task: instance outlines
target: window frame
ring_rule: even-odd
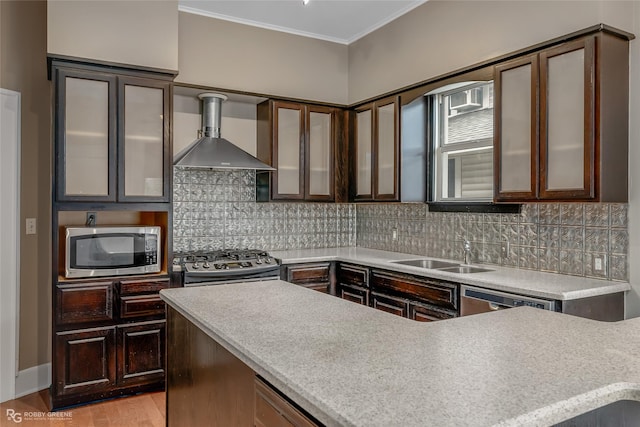
[[[485,198],[474,198],[454,199],[443,196],[443,176],[440,172],[443,167],[443,156],[447,153],[473,149],[482,150],[490,149],[491,160],[493,163],[494,137],[487,141],[462,142],[449,144],[444,144],[442,135],[443,129],[446,131],[445,121],[454,116],[449,115],[448,98],[451,94],[486,86],[496,84],[492,75],[490,79],[459,81],[449,84],[445,84],[425,94],[429,107],[427,111],[428,134],[429,160],[430,169],[428,186],[430,190],[428,203],[442,204],[446,203],[459,204],[468,204],[489,203],[493,202],[493,166],[490,177],[492,182],[491,195]],[[490,108],[495,109],[495,100]],[[493,136],[493,119],[491,123]],[[479,110],[486,107],[480,107]]]

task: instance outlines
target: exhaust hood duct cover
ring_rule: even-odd
[[[264,170],[275,170],[274,168],[264,163],[240,148],[220,136],[221,110],[221,103],[228,98],[224,95],[211,93],[203,93],[198,96],[203,102],[202,127],[203,137],[193,142],[174,157],[174,165],[189,168],[216,169],[241,169]]]

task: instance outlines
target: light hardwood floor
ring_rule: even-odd
[[[57,415],[66,415],[62,420],[47,416],[48,408],[48,391],[44,390],[18,399],[5,402],[0,404],[0,426],[5,427],[15,426],[38,427],[59,426],[80,427],[165,427],[165,392],[146,393],[129,397],[117,398],[62,410]],[[22,420],[19,424],[14,421],[7,415],[16,414],[16,421],[20,415]],[[38,417],[37,412],[44,413],[44,417]]]

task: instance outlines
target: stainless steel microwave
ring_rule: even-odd
[[[65,232],[65,278],[76,278],[154,273],[161,270],[161,245],[160,226],[119,226],[117,227],[66,227]]]

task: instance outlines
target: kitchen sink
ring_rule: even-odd
[[[485,272],[493,271],[495,270],[480,267],[461,265],[456,265],[456,266],[444,268],[440,268],[437,270],[456,273],[465,274]]]
[[[606,426],[627,427],[638,426],[640,422],[640,402],[633,400],[621,400],[606,405],[570,419],[553,425],[553,427],[593,426]]]
[[[390,261],[393,263],[412,266],[424,268],[429,269],[441,269],[454,267],[458,267],[459,265],[458,263],[442,261],[439,260],[426,258],[426,259],[403,260],[395,261]]]

